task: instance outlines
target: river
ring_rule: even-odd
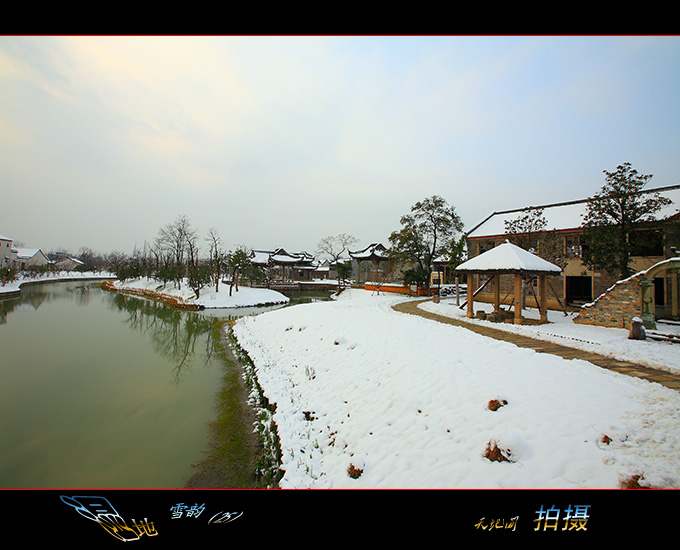
[[[23,286],[21,297],[0,301],[0,488],[7,489],[167,489],[182,488],[198,473],[195,465],[204,461],[212,436],[210,432],[220,410],[230,406],[221,392],[225,384],[239,377],[238,368],[226,356],[214,322],[266,311],[273,308],[249,308],[226,310],[180,311],[149,300],[104,291],[93,282],[65,282]]]

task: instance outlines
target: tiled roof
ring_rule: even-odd
[[[587,198],[581,200],[543,205],[531,206],[510,210],[494,212],[469,230],[465,235],[470,239],[485,237],[497,237],[505,234],[505,222],[515,220],[525,209],[543,209],[543,216],[547,222],[546,231],[565,231],[578,229],[582,223],[583,216],[586,212]],[[665,219],[677,214],[680,206],[680,185],[647,190],[643,192],[652,192],[659,191],[661,195],[672,200],[673,204],[662,209],[657,215],[656,219]]]

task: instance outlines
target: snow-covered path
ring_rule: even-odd
[[[628,329],[612,328],[573,323],[574,313],[565,316],[561,311],[548,311],[549,324],[539,325],[518,325],[492,322],[466,318],[466,310],[458,307],[454,298],[447,298],[438,303],[428,299],[417,304],[421,310],[464,321],[470,324],[492,327],[496,329],[536,338],[622,360],[636,363],[660,370],[680,374],[680,345],[648,339],[644,341],[628,339]],[[660,323],[657,330],[672,334],[680,334],[680,326]],[[490,313],[493,309],[493,304],[475,302],[475,311],[483,311]],[[525,309],[522,313],[527,318],[539,319],[539,312],[534,309]]]
[[[258,378],[269,401],[276,404],[275,416],[283,454],[283,488],[614,488],[633,475],[642,475],[642,484],[666,488],[680,488],[680,394],[655,384],[602,370],[584,361],[566,360],[477,335],[468,330],[394,312],[391,305],[406,298],[390,296],[373,296],[371,292],[350,289],[335,302],[299,305],[240,320],[233,327],[236,337],[256,365]],[[511,461],[493,462],[483,456],[488,446],[497,445]],[[508,403],[494,412],[487,407],[493,399]],[[351,478],[352,469],[361,475]]]

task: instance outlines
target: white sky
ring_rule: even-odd
[[[588,197],[604,185],[604,172],[628,161],[641,173],[654,174],[650,187],[680,184],[680,37],[0,37],[0,233],[33,248],[79,250],[83,245],[103,253],[115,250],[127,252],[155,238],[160,228],[185,214],[204,237],[215,226],[228,249],[238,245],[314,252],[321,237],[349,232],[358,238],[357,249],[377,240],[384,243],[414,203],[436,193],[449,200],[469,228],[492,211]]]

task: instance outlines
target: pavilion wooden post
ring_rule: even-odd
[[[472,272],[468,272],[467,277],[467,318],[473,318],[474,316],[473,306],[474,294],[473,288],[474,284],[474,276]]]
[[[540,312],[540,323],[548,323],[547,312],[547,276],[543,273],[539,278],[539,298],[540,302],[539,306]]]
[[[680,303],[678,299],[678,291],[679,287],[678,282],[678,270],[673,269],[670,273],[671,277],[671,295],[672,299],[671,306],[671,314],[674,319],[678,319],[678,310]]]
[[[496,273],[494,276],[494,312],[498,312],[500,309],[500,274]]]
[[[519,272],[515,274],[514,289],[514,324],[522,324],[521,314],[522,294],[522,276]]]

